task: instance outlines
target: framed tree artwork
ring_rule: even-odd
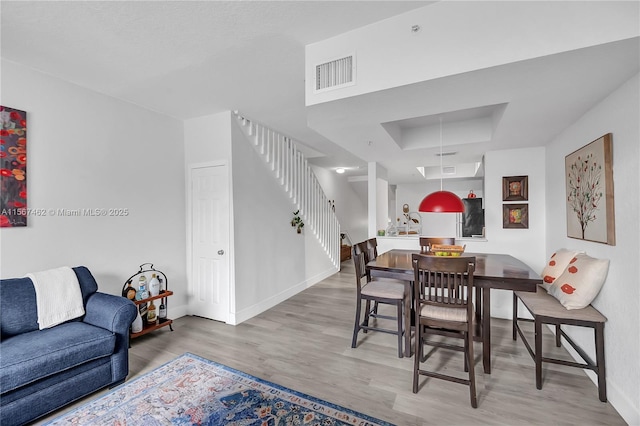
[[[615,246],[615,221],[613,176],[612,161],[613,157],[612,146],[612,135],[608,133],[565,157],[565,164],[567,227],[567,237],[607,244]]]

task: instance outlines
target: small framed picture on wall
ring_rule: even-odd
[[[503,201],[528,201],[528,176],[511,176],[509,177],[503,177]]]
[[[528,204],[503,204],[503,228],[515,228],[528,229]]]

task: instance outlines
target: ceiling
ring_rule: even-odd
[[[301,142],[314,163],[328,168],[351,167],[346,175],[364,175],[368,161],[377,161],[388,170],[390,183],[418,182],[424,179],[415,166],[435,166],[441,159],[436,155],[441,139],[444,150],[457,153],[441,157],[449,164],[474,163],[488,150],[545,145],[611,91],[638,72],[638,38],[418,83],[309,107],[305,106],[304,80],[305,46],[434,2],[430,1],[97,1],[1,1],[1,57],[61,79],[181,120],[234,109]]]
[[[640,46],[638,37],[576,50],[440,78],[309,107],[307,112],[309,125],[329,139],[341,141],[342,146],[365,161],[375,161],[387,169],[389,182],[398,184],[424,181],[417,166],[439,166],[441,157],[443,165],[466,165],[480,161],[486,151],[545,146],[610,93],[639,72]],[[443,154],[452,154],[439,157],[441,140]]]

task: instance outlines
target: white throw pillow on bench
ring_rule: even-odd
[[[575,251],[562,248],[557,250],[556,250],[550,258],[542,272],[543,281],[542,285],[549,293],[549,289],[556,280],[566,269],[572,259],[578,254],[584,252]]]
[[[596,298],[606,279],[609,265],[609,259],[597,259],[589,256],[583,253],[579,253],[572,259],[565,270],[554,282],[548,289],[548,293],[560,301],[561,304],[567,309],[581,309],[586,307]]]

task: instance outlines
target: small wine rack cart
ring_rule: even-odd
[[[135,285],[140,275],[148,273],[155,273],[159,279],[162,275],[164,285],[164,289],[161,290],[159,295],[139,300],[132,300],[138,309],[142,306],[153,300],[160,299],[167,309],[168,305],[167,298],[173,295],[173,292],[168,290],[168,281],[167,277],[162,271],[155,269],[152,263],[145,263],[139,266],[139,271],[132,275],[123,285],[123,294],[126,287],[130,284],[135,287]],[[156,324],[147,324],[146,318],[143,318],[143,327],[142,331],[135,333],[131,332],[130,336],[132,339],[143,335],[167,326],[173,331],[172,324],[173,320],[166,318],[158,318]]]

